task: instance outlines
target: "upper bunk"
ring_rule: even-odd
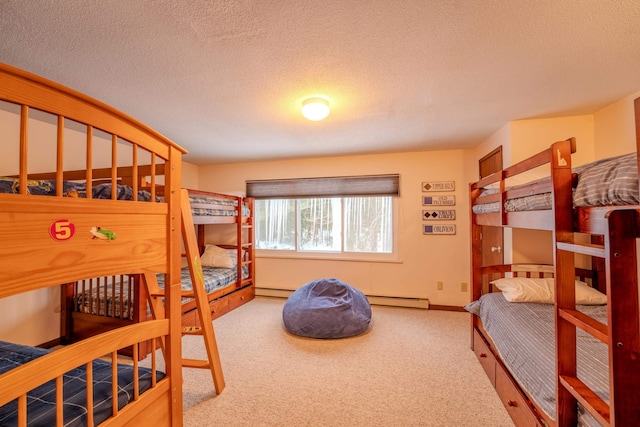
[[[246,196],[240,192],[229,194],[216,193],[198,190],[184,189],[187,195],[193,224],[197,230],[194,242],[201,257],[207,256],[207,248],[212,250],[213,259],[222,252],[222,259],[226,258],[225,250],[235,252],[235,261],[228,266],[238,268],[236,277],[243,278],[236,281],[236,287],[242,287],[248,284],[255,284],[255,252],[253,223],[254,225],[254,199]],[[225,244],[220,244],[221,248],[206,243],[206,238],[205,226],[217,224],[234,224],[233,237],[225,233],[217,237],[225,239],[230,238],[233,242]],[[209,266],[219,266],[216,262]],[[202,266],[208,265],[202,260]]]
[[[0,64],[0,133],[3,137],[0,164],[0,230],[3,240],[0,251],[0,297],[103,275],[131,274],[149,271],[179,275],[180,259],[169,254],[180,254],[180,195],[181,157],[185,150],[150,128],[105,104],[63,86],[7,65]]]
[[[576,140],[572,139],[556,142],[547,149],[531,157],[470,184],[470,195],[472,223],[476,225],[551,230],[557,229],[560,222],[562,229],[572,229],[577,232],[606,235],[608,214],[613,209],[640,209],[640,202],[638,194],[638,157],[637,152],[605,159],[572,168],[571,156],[576,150]],[[640,148],[640,97],[635,102],[635,113],[637,145]]]
[[[215,224],[248,223],[253,214],[253,199],[245,197],[244,194],[227,194],[188,189],[189,199],[194,225]]]

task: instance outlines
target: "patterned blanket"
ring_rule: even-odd
[[[87,426],[86,391],[86,374],[84,366],[67,372],[63,377],[64,405],[64,426]],[[55,426],[56,409],[55,405],[56,397],[55,381],[51,381],[27,393],[27,412],[28,426]],[[96,359],[93,363],[93,384],[94,420],[97,425],[112,415],[112,382],[111,363]],[[3,373],[49,353],[50,350],[26,346],[0,341],[0,373]],[[119,364],[117,376],[118,388],[118,407],[121,408],[134,399],[134,370],[132,365]],[[0,426],[17,426],[17,400],[0,407]],[[139,368],[139,384],[141,393],[150,387],[152,378],[152,371],[145,368]],[[163,372],[158,372],[157,380],[164,377]]]
[[[100,286],[96,286],[79,293],[74,300],[74,307],[77,311],[90,314],[121,318],[123,314],[133,320],[133,312],[130,308],[134,301],[127,280],[123,285],[117,276],[108,278],[108,281]],[[206,293],[226,287],[236,282],[237,274],[237,268],[224,268],[202,267]],[[182,267],[181,272],[181,289],[185,291],[192,291],[192,284],[188,267]],[[164,289],[164,275],[157,275],[160,288]],[[248,267],[243,265],[242,270],[243,278],[247,278],[249,273]],[[190,298],[182,298],[183,304],[191,300]],[[148,315],[152,314],[148,309]]]

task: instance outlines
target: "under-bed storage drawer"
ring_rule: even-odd
[[[473,343],[474,347],[474,351],[491,382],[495,388],[496,382],[495,378],[496,366],[496,361],[494,356],[484,339],[477,330],[474,330],[474,339]]]
[[[519,427],[525,427],[530,426],[534,427],[540,425],[535,414],[516,386],[505,372],[503,367],[498,364],[495,373],[495,386],[497,393],[515,424]]]
[[[229,310],[232,310],[242,305],[251,300],[255,298],[255,290],[254,286],[249,286],[232,293],[229,297]]]
[[[209,302],[209,307],[211,314],[212,320],[216,319],[229,311],[228,306],[228,297],[223,297]],[[182,322],[183,326],[200,326],[199,314],[197,309],[194,309],[182,314]]]
[[[211,314],[212,320],[217,318],[225,314],[229,311],[228,298],[224,297],[209,302],[209,306]]]

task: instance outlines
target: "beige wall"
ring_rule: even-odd
[[[199,181],[201,190],[225,192],[245,189],[245,180],[262,179],[400,173],[400,196],[398,200],[398,262],[375,262],[280,258],[270,258],[258,255],[256,265],[256,280],[259,287],[294,290],[306,282],[323,277],[336,277],[349,283],[369,295],[418,298],[428,298],[432,304],[461,306],[468,302],[469,294],[461,291],[461,282],[469,283],[469,237],[467,184],[471,178],[467,169],[469,155],[461,150],[420,152],[291,160],[210,165],[200,167]],[[457,235],[422,235],[421,183],[425,181],[446,181],[456,182],[456,217]],[[437,290],[437,281],[443,282],[443,290]]]
[[[628,153],[636,151],[636,144],[635,123],[633,103],[634,99],[640,97],[640,92],[637,92],[601,110],[594,115],[595,153],[595,159],[599,159]]]
[[[505,157],[505,165],[512,165],[548,148],[554,142],[572,137],[576,138],[576,152],[572,157],[572,165],[579,165],[592,161],[594,157],[593,115],[582,115],[565,117],[514,121],[510,123],[510,157]],[[551,232],[537,230],[511,229],[511,243],[512,251],[509,258],[509,245],[505,244],[505,258],[510,259],[514,263],[530,263],[553,264],[552,239]],[[544,173],[548,174],[548,167],[544,166]]]

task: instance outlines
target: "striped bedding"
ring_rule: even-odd
[[[114,282],[109,282],[109,286],[94,286],[91,290],[87,289],[76,296],[74,302],[74,308],[79,312],[97,315],[121,318],[121,308],[125,315],[130,312],[129,318],[133,321],[133,311],[128,306],[132,303],[133,292],[129,292],[129,285],[127,281],[122,285],[118,279]],[[203,267],[203,276],[207,293],[223,288],[236,282],[237,274],[237,268],[225,268]],[[181,289],[187,291],[192,290],[189,268],[184,266],[181,270]],[[164,275],[158,275],[159,288],[164,289]],[[242,270],[243,278],[248,277],[248,267],[243,265]],[[192,298],[182,298],[182,304],[188,302]],[[148,310],[148,315],[152,314]]]
[[[84,366],[70,371],[63,376],[64,404],[64,426],[87,426],[86,393],[86,374]],[[56,425],[55,418],[56,409],[55,404],[56,398],[55,381],[50,381],[27,394],[27,412],[28,426],[51,426]],[[112,367],[111,363],[96,359],[93,363],[93,377],[94,391],[93,395],[94,411],[94,420],[97,425],[112,415]],[[46,355],[50,350],[21,345],[0,341],[0,374],[8,371],[39,357]],[[118,407],[121,408],[134,399],[134,370],[132,365],[119,364],[117,378],[119,388],[118,395]],[[17,401],[14,401],[0,407],[0,426],[17,426]],[[148,389],[151,384],[152,371],[146,368],[139,367],[139,386],[141,392]],[[157,372],[157,381],[164,377],[163,372]]]
[[[640,204],[640,200],[638,188],[638,164],[636,152],[601,160],[572,169],[577,176],[577,183],[573,192],[573,201],[574,207],[580,207]],[[550,210],[553,206],[551,193],[535,195],[506,200],[504,204],[505,211],[509,212],[539,210]],[[475,214],[499,212],[500,202],[482,204],[480,199],[484,196],[497,193],[499,189],[492,188],[484,190],[477,200],[477,204],[471,208]]]
[[[480,316],[483,326],[495,344],[501,359],[516,381],[546,414],[555,420],[555,350],[553,305],[533,303],[509,303],[500,292],[484,295],[478,300],[464,307],[469,311]],[[608,350],[606,345],[578,328],[578,377],[608,403]],[[579,310],[603,323],[607,324],[607,307],[603,305],[596,306],[577,306]],[[598,422],[580,406],[578,417],[580,426],[601,426]]]
[[[237,216],[237,208],[238,203],[236,199],[231,199],[223,197],[207,196],[200,194],[190,194],[189,199],[192,206],[192,214],[195,216]],[[244,205],[242,207],[244,217],[250,216],[250,209]],[[214,205],[222,207],[233,208],[231,209],[216,209],[211,207],[199,206],[197,205]]]

